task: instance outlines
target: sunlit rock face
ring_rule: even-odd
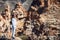
[[[32,11],[32,12],[30,11],[30,12],[28,16],[25,16],[25,13],[27,11],[27,9],[29,9],[30,6],[32,2],[32,0],[26,0],[26,1],[25,0],[23,1],[21,0],[23,2],[23,4],[22,4],[23,6],[22,7],[25,7],[21,9],[20,8],[17,8],[15,9],[15,5],[17,2],[16,1],[11,2],[11,0],[10,1],[6,1],[5,3],[9,3],[11,8],[11,13],[12,13],[12,9],[14,9],[13,11],[14,11],[14,14],[18,14],[18,18],[17,18],[18,20],[17,19],[16,38],[15,38],[16,40],[20,40],[20,38],[18,36],[21,36],[21,34],[23,34],[24,33],[25,35],[31,36],[32,40],[34,36],[35,38],[37,38],[37,35],[38,35],[38,38],[40,36],[42,39],[43,40],[43,37],[47,37],[47,35],[52,36],[53,35],[54,36],[55,34],[57,35],[56,33],[60,32],[59,30],[60,30],[60,7],[58,7],[58,5],[55,5],[55,4],[54,5],[52,4],[49,6],[50,7],[49,10],[45,11],[45,12],[42,12],[42,14],[38,14],[38,13],[36,13],[35,11],[34,12]],[[10,26],[7,26],[8,27],[4,26],[4,27],[2,27],[3,28],[3,32],[1,31],[1,28],[0,28],[0,36],[5,36],[5,37],[10,38],[10,40],[12,35],[11,35],[11,31],[13,31],[10,29],[11,25]],[[27,28],[26,30],[24,30],[24,26],[26,26]],[[6,22],[6,20],[5,21],[7,25],[9,25],[9,23],[8,22]],[[1,26],[3,23],[2,23],[4,21],[0,22],[1,25],[0,25]],[[44,2],[41,4],[44,5]],[[26,19],[22,17],[26,17]],[[45,8],[44,10],[46,10]],[[52,28],[51,30],[50,28]],[[2,38],[1,40],[3,40]],[[47,32],[47,33],[44,33]],[[28,8],[26,9],[26,8]],[[31,18],[31,17],[33,17]],[[39,22],[41,22],[39,23]],[[18,34],[20,34],[18,35]],[[42,34],[40,35],[40,34]],[[33,37],[32,36],[33,35]],[[25,3],[25,4],[24,3]],[[44,6],[43,6],[44,7]],[[25,9],[24,8],[25,8]],[[26,10],[25,10],[26,9]],[[27,14],[26,14],[27,15]],[[1,17],[1,16],[0,16]],[[38,16],[39,16],[39,17]],[[19,19],[18,18],[19,18]],[[31,19],[32,19],[32,20]],[[7,20],[8,21],[8,20]],[[34,30],[34,31],[33,31]],[[33,31],[33,32],[32,31]],[[58,32],[57,32],[58,31]],[[22,32],[22,33],[21,32]],[[20,33],[21,33],[21,34]],[[32,34],[33,33],[33,34]],[[32,34],[32,35],[31,35]],[[35,36],[36,36],[36,37]],[[36,39],[35,40],[36,40]]]

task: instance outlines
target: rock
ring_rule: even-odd
[[[39,6],[37,6],[38,4],[37,2],[36,5],[34,4],[34,6],[33,5],[31,6],[31,4],[33,2],[33,0],[27,0],[22,4],[21,5],[19,3],[16,2],[17,0],[16,1],[10,1],[8,2],[7,1],[2,4],[7,3],[8,4],[9,3],[11,8],[11,12],[10,9],[8,8],[7,9],[9,9],[8,11],[9,11],[9,13],[11,13],[17,15],[17,18],[16,19],[17,19],[16,35],[18,35],[18,36],[15,36],[15,40],[23,40],[20,37],[17,37],[20,36],[22,34],[23,35],[24,34],[24,35],[32,36],[30,38],[32,38],[32,40],[34,39],[35,40],[39,39],[39,37],[41,37],[41,39],[43,40],[43,39],[48,39],[46,37],[48,37],[48,35],[50,34],[50,37],[52,34],[53,36],[56,35],[56,32],[60,32],[59,30],[60,30],[60,7],[57,4],[55,4],[55,1],[54,2],[51,0],[51,4],[50,4],[50,1],[48,0],[49,3],[47,5],[50,5],[49,6],[45,8],[46,5],[44,5],[45,2],[44,2],[44,0],[42,1],[42,0],[39,0],[39,2],[43,2],[41,4],[39,4]],[[3,28],[3,31],[1,31],[1,29],[0,29],[0,37],[4,36],[4,37],[8,38],[5,40],[10,39],[11,40],[12,33],[11,33],[11,24],[10,24],[10,20],[12,20],[10,19],[10,20],[8,20],[10,18],[4,19],[5,18],[5,16],[7,17],[8,14],[8,12],[6,13],[6,10],[3,12],[4,13],[4,17],[3,20],[5,20],[3,21],[4,22],[4,24],[2,22],[0,23],[1,24],[0,26],[3,24],[2,28]],[[42,10],[43,12],[40,14],[37,12],[40,7],[44,7],[45,9],[44,10]],[[17,5],[20,5],[20,6],[15,8],[15,6],[14,6],[17,3]],[[30,8],[30,6],[33,8],[27,12],[27,11]],[[50,8],[49,9],[46,9],[47,8],[50,6]],[[32,9],[37,11],[32,11]],[[26,27],[26,30],[23,28]],[[52,2],[54,3],[54,5],[52,4]],[[12,9],[15,9],[12,11]],[[23,32],[20,34],[20,32]],[[0,40],[3,40],[4,38]],[[35,2],[36,0],[34,0]],[[41,4],[43,5],[41,6]],[[30,14],[29,12],[31,12]],[[5,14],[7,14],[6,16]],[[25,8],[27,8],[25,9]],[[45,11],[45,10],[47,10]],[[38,16],[40,16],[38,17]],[[38,0],[37,0],[38,1]],[[1,2],[1,1],[0,1]],[[33,6],[33,7],[32,6]],[[36,6],[37,6],[37,7]],[[39,6],[40,6],[40,7]],[[36,8],[35,7],[36,7]],[[5,8],[6,9],[6,8]],[[3,15],[2,16],[3,16]],[[10,16],[11,17],[11,16]],[[0,27],[1,28],[1,27]],[[19,33],[18,33],[19,32]],[[19,35],[18,34],[19,34]],[[24,38],[24,37],[23,37]],[[52,40],[52,39],[51,39]]]
[[[15,37],[15,40],[23,40],[21,38],[17,37]]]

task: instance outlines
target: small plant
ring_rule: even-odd
[[[28,36],[24,35],[23,35],[19,37],[23,40],[27,40],[28,38]]]

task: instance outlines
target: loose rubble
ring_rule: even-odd
[[[33,1],[30,7],[29,11],[26,10],[22,5],[22,3],[18,2],[15,6],[15,7],[11,12],[9,4],[8,6],[7,4],[5,8],[0,15],[0,40],[6,40],[4,39],[8,40],[12,40],[11,36],[12,36],[11,30],[12,32],[11,28],[12,29],[11,25],[12,27],[11,22],[11,15],[14,15],[12,14],[16,15],[17,22],[17,26],[16,31],[15,40],[24,40],[22,39],[27,40],[60,40],[60,13],[59,15],[60,11],[60,6],[58,5],[60,5],[59,1],[54,2],[56,1],[54,0],[53,1],[51,0],[52,1],[48,0],[49,1],[41,0],[37,0],[39,1],[35,0],[35,1],[33,0]],[[48,4],[45,5],[46,1]],[[40,3],[41,2],[41,4],[37,4]],[[35,4],[33,3],[36,2]],[[21,36],[22,36],[22,37],[21,38]],[[25,36],[25,37],[24,38],[24,36]]]

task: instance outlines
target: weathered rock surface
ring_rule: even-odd
[[[54,36],[58,38],[59,34],[60,34],[60,6],[59,6],[60,5],[58,1],[58,4],[55,4],[55,1],[51,1],[52,2],[51,4],[48,4],[49,6],[47,7],[44,6],[44,0],[39,2],[43,2],[42,5],[41,4],[39,4],[40,6],[37,6],[38,3],[36,3],[35,5],[31,5],[34,6],[29,10],[29,12],[27,12],[27,10],[25,9],[25,7],[28,9],[30,6],[33,0],[28,0],[26,1],[28,3],[27,6],[24,3],[25,7],[24,7],[21,4],[17,3],[18,4],[21,5],[21,6],[18,7],[18,8],[15,8],[15,6],[13,7],[11,6],[14,10],[12,10],[12,11],[8,10],[8,12],[5,12],[4,10],[2,14],[4,13],[8,14],[8,13],[12,13],[13,14],[14,13],[15,15],[17,15],[17,27],[16,27],[16,35],[15,35],[15,40],[21,40],[24,39],[25,37],[21,38],[19,36],[23,36],[23,35],[26,35],[28,38],[25,38],[29,40],[30,39],[30,40],[40,40],[41,39],[41,40],[45,40],[49,38],[52,38],[52,39],[49,39],[52,40],[52,39],[54,40],[52,36]],[[4,19],[3,17],[0,16],[0,19],[1,21],[0,21],[1,23],[0,23],[1,25],[0,26],[2,26],[0,27],[0,37],[2,38],[2,37],[7,37],[0,40],[3,40],[6,39],[6,40],[10,39],[11,40],[12,33],[11,33],[12,30],[11,29],[10,19],[8,18],[8,20]],[[40,11],[42,10],[42,12],[39,13],[38,11],[40,7]],[[29,4],[29,7],[27,7],[28,5]],[[14,6],[16,3],[14,3]],[[35,10],[35,7],[37,10]],[[53,5],[52,3],[54,3]],[[44,10],[42,10],[44,8]],[[29,2],[31,2],[29,3]],[[57,1],[56,1],[57,2]],[[13,5],[13,4],[12,4]],[[20,7],[20,8],[19,8]],[[34,8],[33,8],[34,7]],[[9,8],[8,8],[9,9]],[[2,15],[3,16],[3,15]],[[8,15],[7,15],[8,16]],[[1,19],[2,19],[2,20]],[[7,38],[7,39],[6,38]],[[58,39],[57,40],[58,40]]]

